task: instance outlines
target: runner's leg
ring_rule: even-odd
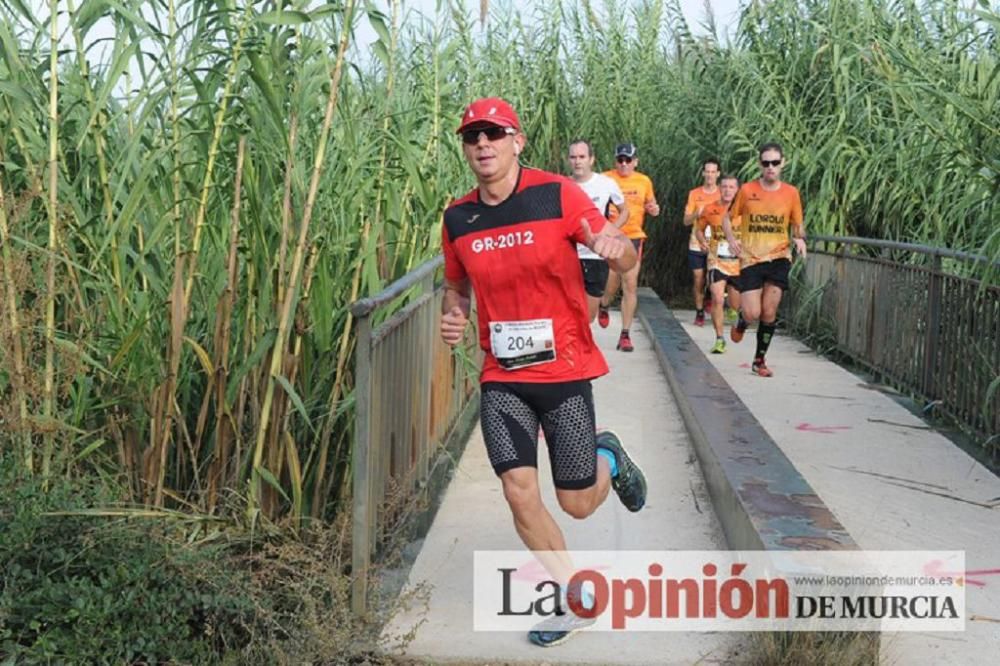
[[[723,279],[711,283],[712,305],[711,317],[717,338],[721,338],[723,334],[724,318],[724,308],[726,281]]]
[[[641,263],[637,262],[634,267],[625,273],[622,277],[623,288],[622,305],[621,309],[622,313],[622,327],[623,331],[628,331],[631,325],[637,305],[637,286]]]

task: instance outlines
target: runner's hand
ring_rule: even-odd
[[[600,233],[595,235],[586,219],[581,217],[581,225],[586,245],[602,258],[613,260],[621,258],[627,252],[627,245],[631,242],[623,236],[610,236]]]
[[[644,204],[644,208],[645,212],[652,216],[656,216],[660,214],[660,209],[658,205],[655,201],[649,201]]]
[[[455,306],[448,312],[442,314],[441,323],[441,335],[444,342],[449,345],[454,346],[461,342],[463,337],[465,327],[469,321],[459,306]]]
[[[702,252],[708,252],[709,250],[709,246],[707,242],[699,240],[698,242]]]
[[[743,249],[741,243],[737,239],[733,239],[728,241],[732,254],[737,257],[741,257],[743,253]]]
[[[807,250],[805,240],[800,238],[793,238],[797,253],[801,259],[805,260],[807,256]]]

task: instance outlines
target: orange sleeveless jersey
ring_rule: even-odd
[[[789,226],[803,224],[803,212],[798,189],[782,181],[776,191],[768,191],[762,187],[759,180],[754,180],[741,187],[733,203],[730,213],[731,217],[742,217],[741,244],[743,248],[742,267],[784,258],[791,259]]]

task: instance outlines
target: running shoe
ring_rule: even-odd
[[[617,345],[617,349],[624,352],[631,352],[635,349],[630,339],[630,335],[626,332],[622,332]]]
[[[715,343],[711,349],[709,353],[716,354],[723,354],[726,350],[726,344],[723,338],[720,337],[716,339]]]
[[[610,323],[610,319],[609,312],[607,308],[599,305],[598,319],[598,323],[601,328],[607,328]]]
[[[725,314],[725,322],[730,324],[734,323],[737,319],[738,315],[736,310],[727,306]]]
[[[646,480],[643,473],[625,451],[619,437],[613,431],[605,430],[598,433],[596,437],[596,445],[609,451],[615,456],[617,468],[617,474],[612,480],[612,486],[624,506],[631,512],[637,512],[645,505],[647,490]]]
[[[743,339],[747,326],[747,322],[740,316],[736,324],[731,327],[730,332],[730,337],[733,342],[738,343]]]
[[[527,633],[531,643],[541,647],[550,647],[558,645],[564,642],[575,632],[592,625],[596,622],[596,617],[592,618],[579,617],[569,610],[562,615],[554,615],[542,621]]]
[[[773,372],[767,367],[763,358],[758,358],[753,361],[751,368],[753,373],[762,377],[773,377]]]
[[[701,312],[697,312],[694,321],[694,325],[699,326],[704,326],[705,322],[705,316],[703,311]]]

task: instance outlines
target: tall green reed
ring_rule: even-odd
[[[26,469],[49,476],[84,467],[121,475],[139,501],[298,522],[328,515],[347,489],[353,400],[351,300],[370,294],[437,251],[442,208],[472,184],[453,133],[463,104],[475,96],[500,94],[516,104],[528,135],[525,163],[560,170],[570,138],[590,138],[605,169],[615,143],[632,140],[640,146],[640,169],[652,175],[665,213],[648,223],[652,243],[645,274],[668,295],[686,280],[680,207],[705,155],[719,155],[726,169],[753,178],[756,145],[778,138],[789,156],[788,179],[802,189],[810,231],[882,236],[1000,254],[996,217],[1000,179],[1000,65],[996,9],[898,0],[779,1],[747,4],[732,45],[690,29],[676,0],[547,2],[528,9],[484,2],[485,23],[452,2],[437,17],[417,17],[404,3],[359,7],[285,0],[260,2],[169,0],[107,4],[49,1],[52,20],[45,26],[15,3],[0,5],[0,229],[3,235],[3,392],[21,429],[1,446],[16,447]],[[91,38],[99,20],[111,21],[117,34],[101,57]],[[363,21],[378,37],[368,49],[340,45]]]

